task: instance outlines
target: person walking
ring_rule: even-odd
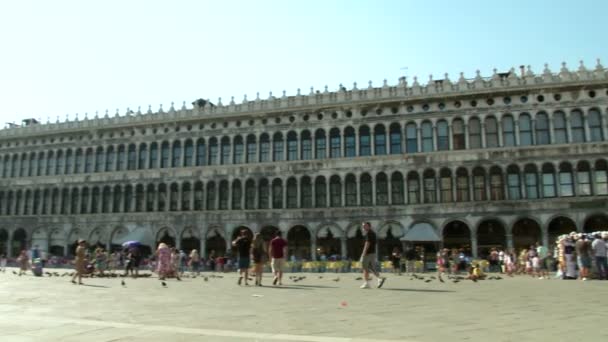
[[[18,262],[20,267],[19,274],[19,276],[26,274],[26,271],[30,268],[29,257],[27,252],[25,249],[20,252],[20,254],[17,259]]]
[[[282,234],[280,230],[275,231],[275,237],[271,240],[269,250],[269,256],[271,259],[271,266],[273,274],[274,274],[273,285],[282,285],[282,278],[285,265],[285,258],[287,254],[287,241],[281,237]]]
[[[189,263],[191,270],[192,273],[200,274],[199,268],[200,266],[200,257],[198,252],[195,248],[190,252],[189,259]]]
[[[393,273],[397,273],[401,276],[401,258],[402,256],[400,251],[398,247],[394,247],[391,256],[391,261],[393,269]]]
[[[264,265],[266,261],[266,245],[262,236],[261,233],[255,233],[251,246],[251,257],[254,264],[255,280],[255,286],[262,286],[262,277]]]
[[[78,278],[78,284],[82,286],[82,276],[85,272],[86,241],[82,239],[78,239],[78,246],[75,252],[75,272],[71,280],[72,283],[76,284],[75,278]]]
[[[607,250],[606,243],[600,234],[596,234],[591,246],[594,254],[599,275],[598,278],[601,279],[608,279]]]
[[[369,282],[370,280],[370,272],[376,276],[377,280],[377,287],[381,288],[386,280],[386,278],[380,276],[380,274],[377,268],[376,247],[376,233],[371,228],[371,224],[367,222],[362,223],[362,228],[365,238],[364,245],[360,260],[363,273],[364,282],[359,288],[370,288]]]
[[[250,264],[250,254],[251,244],[250,240],[248,236],[248,229],[241,229],[238,237],[232,242],[232,246],[237,248],[238,254],[238,264],[239,274],[238,285],[241,285],[244,277],[245,285],[248,285],[248,272]]]
[[[583,233],[575,243],[575,249],[577,257],[577,262],[579,270],[579,279],[584,281],[588,281],[589,271],[591,267],[591,251],[592,253],[591,243],[587,239],[586,235]]]
[[[171,258],[171,251],[165,243],[161,242],[158,247],[156,252],[157,260],[157,272],[160,280],[165,280],[166,277],[170,275],[172,271]]]

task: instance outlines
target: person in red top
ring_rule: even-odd
[[[269,255],[271,259],[271,266],[273,274],[274,274],[273,285],[277,284],[282,285],[282,279],[283,271],[285,263],[285,258],[287,254],[287,241],[281,237],[281,231],[277,230],[275,234],[275,237],[271,240],[269,248]]]

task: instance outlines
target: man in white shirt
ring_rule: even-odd
[[[607,248],[606,243],[600,234],[596,234],[593,242],[592,247],[596,262],[600,279],[607,279],[608,274],[607,255]]]

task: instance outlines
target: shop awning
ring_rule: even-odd
[[[399,240],[404,241],[426,241],[437,242],[441,240],[435,231],[434,227],[430,224],[425,222],[420,222],[422,223],[417,223],[412,226],[407,232],[404,237]]]

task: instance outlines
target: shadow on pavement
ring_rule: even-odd
[[[448,292],[455,292],[457,291],[448,290],[444,290],[424,289],[417,289],[399,288],[385,288],[382,290],[394,291],[398,291],[417,292],[433,292],[437,293],[444,292],[450,293]]]

